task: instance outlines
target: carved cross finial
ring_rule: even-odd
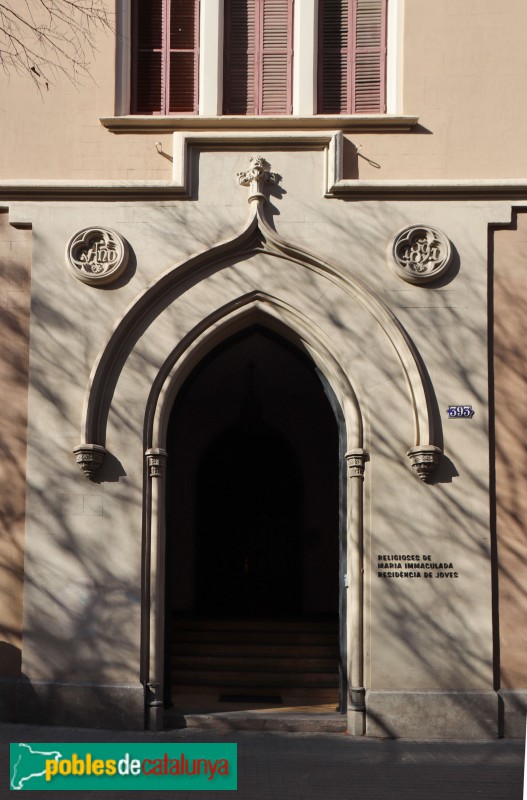
[[[248,201],[250,202],[254,199],[265,198],[262,190],[265,185],[278,183],[281,176],[270,171],[270,165],[262,155],[255,155],[250,158],[250,169],[244,172],[238,172],[237,177],[239,184],[250,188]]]

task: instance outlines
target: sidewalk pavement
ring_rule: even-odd
[[[0,728],[0,800],[12,799],[16,794],[9,790],[9,742],[126,742],[133,743],[236,742],[238,746],[238,792],[220,792],[221,800],[407,800],[522,800],[525,742],[517,740],[417,742],[402,740],[376,740],[352,737],[341,733],[290,733],[270,731],[219,731],[190,728],[160,732],[130,732],[13,724],[2,724]],[[193,791],[164,792],[72,791],[67,798],[122,800],[127,795],[139,800],[166,800],[170,795],[182,800],[211,799],[211,792]],[[31,791],[30,800],[51,800],[53,791]]]

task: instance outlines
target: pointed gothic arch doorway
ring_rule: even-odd
[[[339,531],[339,432],[336,417],[312,362],[298,349],[269,329],[255,325],[235,334],[213,349],[195,368],[181,388],[172,409],[168,431],[166,575],[166,700],[184,695],[200,696],[199,708],[212,708],[224,698],[257,706],[268,698],[271,705],[279,701],[303,703],[308,693],[322,702],[339,703],[339,671],[340,657],[339,610],[343,604],[338,576],[343,574],[344,543]]]

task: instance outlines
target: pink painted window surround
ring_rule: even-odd
[[[223,113],[229,115],[283,115],[292,113],[293,16],[293,0],[225,0]]]
[[[319,0],[318,100],[318,113],[325,114],[385,113],[387,0]]]
[[[196,114],[198,109],[199,10],[199,0],[133,0],[132,45],[132,95],[131,112],[139,114]]]

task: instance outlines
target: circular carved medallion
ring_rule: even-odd
[[[123,272],[126,267],[128,259],[128,248],[125,240],[114,231],[104,228],[86,228],[75,234],[69,242],[66,249],[66,262],[75,277],[85,283],[92,285],[99,285],[115,281]]]
[[[425,226],[412,226],[401,231],[395,239],[393,247],[394,264],[392,265],[392,271],[407,282],[416,284],[425,283],[436,280],[446,272],[450,266],[452,254],[450,242],[446,236],[440,230]]]

